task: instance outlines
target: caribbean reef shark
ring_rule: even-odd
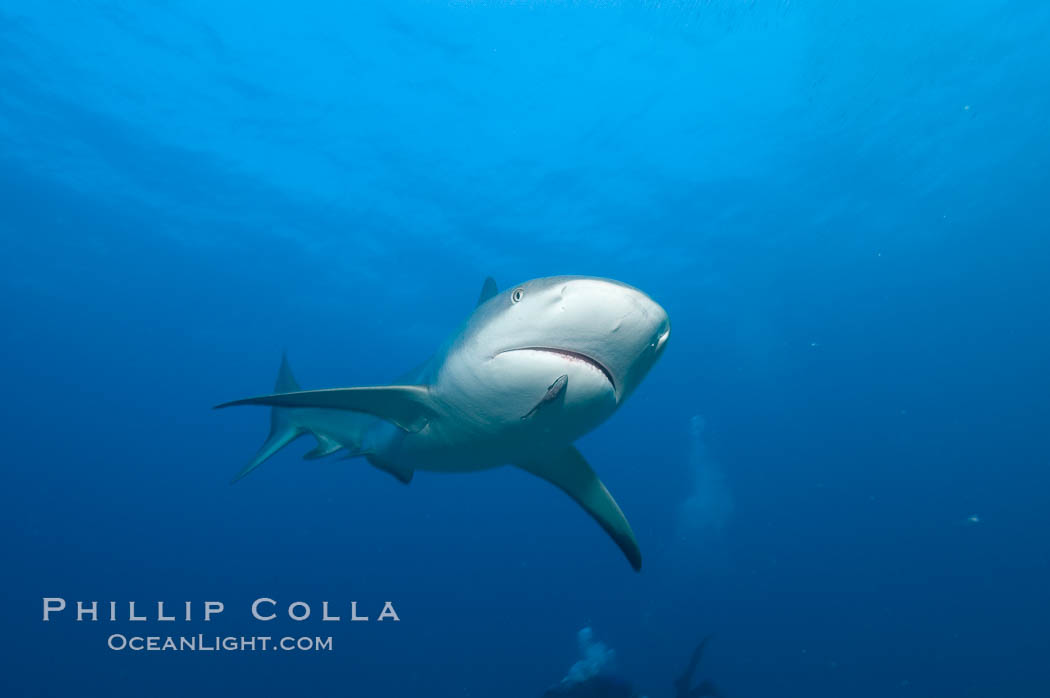
[[[572,443],[607,419],[635,390],[665,349],[671,328],[666,312],[643,292],[620,282],[593,277],[559,276],[531,280],[499,294],[492,278],[485,282],[476,308],[461,329],[429,360],[391,385],[301,390],[284,358],[273,394],[237,400],[217,406],[262,405],[272,406],[270,436],[234,481],[248,474],[289,442],[306,433],[316,437],[317,445],[306,457],[321,457],[343,449],[408,484],[415,471],[468,472],[512,464],[554,484],[578,502],[617,543],[635,570],[641,570],[641,554],[634,533],[616,501]]]

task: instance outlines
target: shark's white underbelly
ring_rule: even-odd
[[[387,426],[372,444],[376,455],[387,462],[412,469],[446,472],[468,472],[519,462],[526,458],[560,450],[597,426],[612,414],[617,405],[613,387],[604,373],[592,364],[549,352],[529,351],[499,355],[468,371],[444,370],[433,388],[434,400],[442,406],[442,414],[417,433],[409,433]],[[563,375],[567,377],[564,392],[548,402],[543,402],[549,387]]]

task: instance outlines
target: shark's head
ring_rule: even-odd
[[[544,368],[536,377],[541,381],[574,371],[580,378],[569,377],[570,394],[584,400],[588,396],[580,392],[581,383],[587,383],[590,396],[601,392],[604,400],[612,399],[614,408],[623,402],[640,383],[665,349],[670,332],[669,318],[663,308],[638,289],[616,281],[594,277],[558,276],[537,279],[512,287],[488,300],[476,310],[462,336],[463,345],[475,358],[499,359],[504,375],[509,364],[518,369],[509,373],[520,376],[522,392],[531,400],[535,397],[535,383],[529,384],[534,366],[540,365]]]

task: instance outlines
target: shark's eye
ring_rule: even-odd
[[[524,296],[524,290],[521,288],[517,288],[512,291],[511,296],[511,300],[515,303],[519,302]]]

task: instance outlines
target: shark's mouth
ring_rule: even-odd
[[[616,383],[610,370],[603,364],[593,357],[576,351],[565,349],[551,347],[537,346],[528,346],[503,351],[498,353],[508,353],[514,351],[533,351],[544,352],[561,356],[571,361],[579,361],[588,364],[603,374],[615,393],[616,389]]]

